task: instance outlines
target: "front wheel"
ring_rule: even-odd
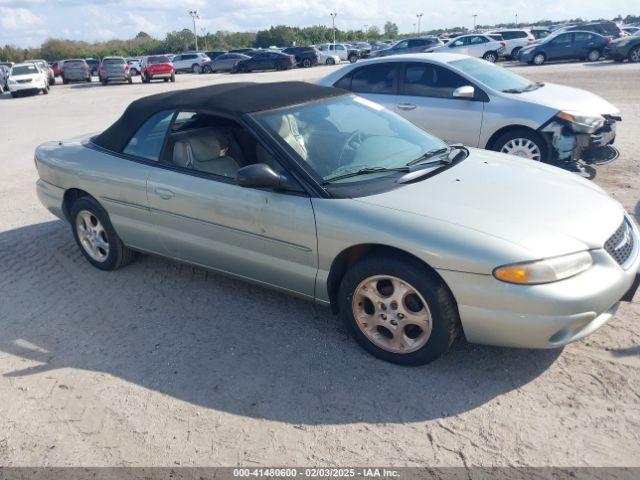
[[[341,281],[338,300],[342,318],[348,330],[365,350],[383,360],[404,365],[421,365],[431,362],[447,351],[458,333],[459,317],[454,299],[440,278],[432,271],[415,260],[401,255],[385,255],[365,257],[352,266]]]
[[[544,64],[546,60],[546,56],[540,52],[533,57],[533,64],[536,65],[540,65]]]
[[[498,57],[498,56],[495,52],[491,51],[485,53],[482,58],[486,61],[491,62],[489,63],[494,63],[497,61]]]
[[[601,55],[599,50],[595,49],[594,49],[588,52],[587,59],[589,62],[594,62],[599,60]]]
[[[636,63],[640,62],[640,46],[638,46],[634,48],[629,52],[628,57],[629,62]]]
[[[124,245],[115,231],[106,212],[98,202],[89,197],[82,197],[73,204],[70,215],[73,233],[77,244],[85,257],[92,265],[102,270],[115,270],[131,262],[135,257],[135,252]]]
[[[510,58],[513,60],[517,60],[519,56],[520,50],[523,48],[521,47],[516,47],[511,51]]]
[[[212,73],[212,70],[210,66],[209,65],[205,65],[202,69],[202,73],[208,74]]]
[[[541,136],[535,132],[523,129],[516,129],[499,136],[494,143],[492,149],[499,152],[524,158],[535,161],[540,161],[545,162],[547,158],[545,142]]]

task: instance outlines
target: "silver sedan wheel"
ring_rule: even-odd
[[[500,152],[525,158],[537,161],[541,161],[541,152],[539,146],[531,140],[526,138],[515,138],[510,140],[501,148]]]
[[[534,64],[538,65],[542,65],[543,64],[545,60],[545,56],[542,54],[538,54],[534,56],[533,59]]]
[[[630,52],[629,59],[632,62],[636,63],[640,62],[640,47],[636,47]]]
[[[424,298],[413,286],[398,278],[390,276],[372,276],[360,283],[354,293],[352,303],[353,315],[360,330],[374,345],[388,352],[404,354],[416,351],[425,345],[430,337],[432,330],[432,319],[428,305]]]
[[[100,262],[105,262],[109,254],[109,243],[106,231],[96,216],[92,213],[86,210],[81,210],[76,217],[76,231],[81,244],[86,253],[94,260]]]

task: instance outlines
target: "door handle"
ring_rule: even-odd
[[[170,190],[162,188],[154,188],[154,193],[164,200],[169,200],[174,197],[174,193]]]
[[[416,108],[416,105],[408,103],[399,103],[401,104],[397,104],[397,108],[398,108],[401,110],[412,110]]]

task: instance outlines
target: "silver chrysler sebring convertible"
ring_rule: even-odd
[[[447,144],[377,104],[343,90],[297,82],[266,84],[234,83],[154,95],[133,102],[113,125],[97,136],[42,144],[35,152],[38,197],[50,212],[68,221],[83,256],[98,269],[113,270],[126,265],[140,252],[162,255],[268,286],[330,306],[365,350],[385,360],[408,365],[425,364],[445,352],[461,329],[469,342],[514,347],[553,348],[584,337],[602,326],[615,312],[621,300],[633,298],[640,261],[638,231],[631,217],[596,185],[555,167],[499,153]]]

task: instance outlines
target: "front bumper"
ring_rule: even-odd
[[[548,284],[528,286],[503,283],[491,276],[448,271],[438,271],[450,288],[457,302],[464,333],[468,342],[509,347],[534,348],[551,348],[558,347],[585,337],[604,325],[616,312],[620,302],[636,284],[637,273],[640,266],[640,256],[636,250],[630,263],[625,270],[603,249],[592,250],[594,265],[587,271],[565,280]],[[634,223],[633,229],[637,246],[638,230]]]
[[[613,118],[608,116],[606,124],[595,132],[590,134],[584,133],[576,133],[567,125],[554,120],[550,122],[540,129],[540,133],[546,138],[549,148],[549,156],[551,161],[565,161],[569,160],[576,161],[581,160],[587,151],[608,145],[614,144],[616,133],[617,123],[620,119],[619,117]]]

